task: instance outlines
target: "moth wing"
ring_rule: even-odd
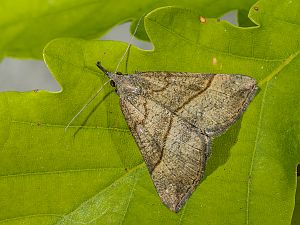
[[[140,95],[132,95],[130,96],[121,96],[121,108],[131,131],[145,161],[154,184],[159,195],[164,204],[172,210],[177,212],[195,189],[202,177],[204,172],[207,156],[209,152],[210,144],[209,146],[210,138],[200,133],[199,130],[166,109],[152,100]]]
[[[148,72],[128,76],[118,77],[118,85],[121,102],[121,107],[131,131],[140,149],[158,193],[163,202],[173,211],[178,211],[203,177],[206,161],[210,151],[210,137],[220,134],[235,122],[248,105],[257,90],[256,81],[249,77],[241,75],[185,73],[179,72]]]
[[[154,100],[165,108],[199,128],[205,133],[211,136],[217,135],[223,132],[233,123],[237,120],[255,95],[257,89],[256,80],[250,77],[242,75],[216,74],[206,74],[177,72],[145,72],[137,75],[133,75],[136,83],[143,91],[145,97]]]

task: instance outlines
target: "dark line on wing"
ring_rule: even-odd
[[[211,138],[206,134],[201,132],[201,130],[197,127],[194,126],[194,125],[187,121],[183,118],[179,116],[175,113],[167,109],[171,114],[177,117],[184,122],[190,125],[196,129],[199,134],[203,135],[209,138]],[[138,135],[138,132],[136,132],[136,128],[135,126],[132,130],[130,126],[129,127],[133,136]],[[127,101],[134,107],[137,111],[138,112],[143,115],[138,108],[137,109],[129,99],[124,99]],[[156,144],[162,149],[162,147],[153,136],[149,134]],[[191,147],[198,150],[198,151],[202,151],[202,149],[197,148],[194,146],[187,144],[187,146]],[[161,104],[157,102],[153,99],[149,99],[155,102],[155,103],[159,105]],[[124,113],[126,120],[129,120]],[[183,143],[182,141],[178,140],[179,143]],[[153,124],[150,119],[149,122],[149,123]],[[139,147],[139,145],[136,140],[136,144],[137,143]],[[133,119],[130,120],[134,121]],[[172,119],[174,118],[172,117],[171,117]],[[130,117],[132,118],[131,115]],[[148,131],[147,128],[146,130]],[[139,138],[141,141],[140,137]],[[127,123],[128,125],[128,122]],[[150,173],[150,170],[149,171]]]
[[[208,135],[199,128],[200,127],[194,126],[196,125],[190,122],[186,119],[183,117],[182,117],[175,112],[173,111],[168,107],[167,107],[159,102],[155,99],[154,98],[146,97],[153,101],[157,104],[168,110],[172,115],[174,115],[179,118],[183,121],[190,125],[192,126],[190,127],[196,128],[199,132],[199,133],[208,137],[210,136]]]
[[[147,118],[149,114],[148,110],[146,106],[147,106],[147,100],[148,99],[144,98],[145,100],[143,104],[144,110],[145,110],[144,119],[142,121],[144,125],[145,121]],[[129,102],[134,106],[130,101]],[[136,107],[135,108],[139,111]]]
[[[132,117],[132,115],[126,106],[124,104],[124,110],[126,107],[126,114],[122,111],[125,117],[128,122],[127,123],[132,134],[136,143],[138,146],[145,163],[146,163],[149,173],[151,174],[154,169],[154,166],[150,166],[152,165],[150,163],[149,165],[147,159],[142,150],[143,149],[145,148],[144,143],[137,130],[137,125],[139,125],[133,121],[135,121]],[[147,141],[154,142],[155,145],[156,144],[159,149],[163,149],[162,148],[155,138],[151,135],[149,131],[146,128],[147,134],[144,138],[149,140]],[[140,111],[134,106],[130,100],[126,99],[126,101],[128,101],[140,114]],[[132,127],[129,125],[129,121],[130,121],[134,122],[134,123]],[[144,119],[141,124],[142,124],[144,128]]]
[[[171,115],[170,120],[167,130],[166,134],[164,135],[162,144],[161,149],[161,154],[158,161],[157,162],[153,167],[153,169],[150,174],[152,174],[152,173],[155,169],[162,161],[163,155],[164,157],[165,144],[167,139],[170,132],[171,127],[172,127],[173,118]]]
[[[206,87],[202,90],[198,92],[194,95],[193,95],[186,101],[180,106],[175,110],[175,113],[182,109],[184,106],[188,104],[194,99],[200,95],[204,92],[210,87],[212,82],[214,78],[214,74],[210,79]]]
[[[162,77],[164,81],[164,82],[167,84],[162,87],[159,88],[161,89],[156,90],[152,90],[152,92],[160,92],[164,91],[169,87],[171,83],[166,79],[168,75],[169,77],[170,74],[169,73],[165,73],[164,76],[159,76]]]
[[[193,127],[198,129],[201,134],[206,136],[208,137],[210,136],[206,134],[204,130],[202,130],[186,119],[177,114],[178,109],[174,111],[165,105],[164,105],[159,102],[154,98],[148,95],[146,96],[142,96],[146,99],[148,98],[153,101],[157,104],[168,110],[170,113],[178,117],[184,121],[189,124]],[[207,87],[204,87],[206,88],[195,95],[197,96],[191,96],[190,100],[189,98],[189,103],[192,99],[198,96],[205,91],[210,87],[215,75],[217,74],[205,74],[207,75],[211,75],[211,77],[208,83]],[[171,74],[167,74],[171,77],[174,76],[175,78],[178,74],[186,76],[186,75],[189,76],[190,74],[182,73],[177,73],[176,75],[169,73]],[[154,73],[150,75],[153,76],[157,76],[157,74],[152,71],[148,72],[142,72],[141,75],[146,75],[146,73]],[[179,108],[185,107],[183,106],[188,103],[187,101],[186,103]],[[129,100],[125,95],[124,97]],[[192,74],[192,75],[196,75],[194,74]],[[199,75],[201,75],[200,73]],[[162,86],[161,88],[163,88]]]

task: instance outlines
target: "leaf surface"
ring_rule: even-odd
[[[300,184],[299,186],[298,184],[297,188],[295,200],[295,206],[293,214],[292,223],[290,224],[295,225],[299,224],[300,220]],[[300,173],[298,174],[297,183],[299,184],[300,180]],[[299,165],[298,167],[300,168]]]
[[[59,93],[40,92],[22,93],[1,93],[0,126],[0,190],[0,219],[2,224],[54,224],[166,224],[170,225],[209,224],[219,225],[223,224],[284,225],[291,223],[294,208],[296,187],[296,167],[300,160],[299,147],[300,106],[298,102],[300,82],[299,75],[299,47],[300,23],[296,13],[300,11],[300,3],[287,1],[271,1],[263,0],[251,8],[250,15],[259,26],[250,28],[237,28],[226,22],[210,19],[205,23],[200,23],[198,14],[189,10],[170,8],[156,10],[145,18],[145,27],[155,47],[154,51],[145,51],[132,47],[126,59],[121,64],[120,71],[131,73],[135,71],[181,71],[211,73],[245,74],[257,79],[260,90],[240,120],[223,135],[214,140],[212,155],[209,159],[205,178],[180,212],[176,214],[169,210],[161,203],[120,110],[117,96],[108,85],[97,99],[84,111],[65,133],[63,128],[70,120],[107,79],[96,67],[95,63],[100,60],[108,70],[113,71],[127,46],[122,43],[107,41],[87,41],[76,39],[61,39],[51,42],[44,51],[44,56],[49,68],[63,88]]]
[[[0,28],[1,32],[0,39],[0,55],[22,58],[42,58],[42,51],[46,44],[53,39],[61,37],[78,37],[88,39],[98,38],[114,26],[126,21],[139,19],[144,14],[158,7],[172,5],[191,8],[208,17],[218,17],[231,10],[239,9],[248,10],[255,0],[244,0],[216,1],[212,3],[210,0],[183,0],[159,0],[161,1],[153,0],[112,0],[108,1],[102,0],[62,0],[58,1],[30,0],[25,1],[21,0],[11,0],[9,1],[1,1],[0,6]],[[140,38],[148,40],[142,25],[137,34]]]

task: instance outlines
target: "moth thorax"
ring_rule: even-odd
[[[131,81],[130,76],[116,76],[115,78],[114,76],[114,81],[118,90],[118,93],[121,95],[133,93],[136,94],[141,94],[141,90],[136,84]]]

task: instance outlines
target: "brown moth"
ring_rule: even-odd
[[[118,73],[109,73],[98,61],[97,66],[108,76],[117,90],[120,100],[120,106],[128,125],[144,159],[158,194],[165,205],[173,211],[178,212],[185,202],[195,189],[203,177],[206,163],[211,151],[211,142],[213,138],[223,133],[239,118],[257,92],[256,80],[250,77],[242,75],[190,73],[184,72],[145,72],[129,75],[122,75]]]
[[[255,79],[242,75],[189,73],[185,72],[162,72],[156,71],[125,75],[116,72],[110,73],[97,62],[97,67],[110,78],[97,92],[87,104],[74,116],[65,129],[66,130],[78,116],[98,95],[109,82],[115,87],[120,98],[120,106],[128,125],[144,159],[158,194],[165,205],[173,211],[178,212],[204,176],[205,166],[211,151],[211,142],[213,138],[225,132],[241,115],[255,95],[258,88]],[[117,66],[116,71],[129,50],[131,43],[141,21],[141,17],[129,42],[127,48]]]

